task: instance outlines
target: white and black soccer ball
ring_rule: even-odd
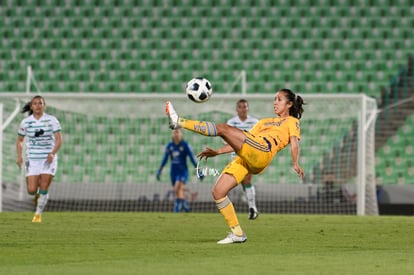
[[[213,92],[211,83],[205,78],[203,77],[195,77],[188,82],[185,90],[188,97],[192,101],[197,103],[201,103],[205,102],[209,100]]]

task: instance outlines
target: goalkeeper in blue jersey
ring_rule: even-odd
[[[188,202],[185,198],[184,191],[185,185],[187,182],[189,174],[187,164],[187,156],[195,167],[197,167],[197,162],[191,147],[187,142],[183,140],[182,133],[181,129],[175,129],[172,134],[172,141],[166,145],[164,155],[159,169],[157,173],[157,180],[160,180],[162,171],[169,158],[171,160],[170,175],[172,186],[174,187],[175,199],[174,207],[173,211],[177,213],[183,211],[188,212],[190,211],[190,207]]]

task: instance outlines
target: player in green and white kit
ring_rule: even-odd
[[[239,99],[236,104],[236,109],[237,115],[227,121],[227,124],[233,126],[242,130],[249,131],[258,121],[258,119],[248,115],[249,108],[248,101],[244,99]],[[242,184],[243,190],[245,191],[248,203],[249,211],[249,219],[256,219],[258,216],[258,211],[256,206],[255,197],[255,188],[251,182],[252,178],[252,174],[249,174],[243,179]],[[232,153],[233,157],[235,156],[235,153]]]
[[[26,175],[27,190],[30,195],[38,196],[35,214],[31,222],[42,222],[41,215],[47,203],[48,197],[48,189],[56,172],[58,158],[57,153],[62,143],[61,128],[59,121],[54,116],[44,113],[45,102],[42,96],[34,96],[32,100],[23,107],[22,113],[29,112],[29,116],[22,120],[18,131],[18,135],[16,143],[17,158],[16,162],[20,169],[23,163],[23,158],[22,154],[23,148],[23,142],[25,139],[26,149],[25,167]]]

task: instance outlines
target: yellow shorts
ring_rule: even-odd
[[[247,174],[258,174],[264,171],[264,170],[270,163],[275,153],[271,151],[271,150],[267,141],[260,137],[252,137],[249,133],[245,133],[246,137],[246,140],[241,149],[237,154],[233,161],[232,161],[224,168],[222,173],[230,174],[234,176],[238,185],[244,179]]]

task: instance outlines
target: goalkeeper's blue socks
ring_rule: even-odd
[[[184,199],[182,199],[183,203],[183,208],[185,212],[190,212],[191,210],[190,206],[188,201]]]
[[[181,209],[183,205],[183,200],[178,198],[176,198],[175,201],[174,208],[174,212],[177,213],[181,212]]]
[[[190,212],[191,210],[190,206],[187,200],[178,198],[175,200],[174,207],[174,212],[178,213],[181,212],[181,211],[183,208],[185,212]]]

